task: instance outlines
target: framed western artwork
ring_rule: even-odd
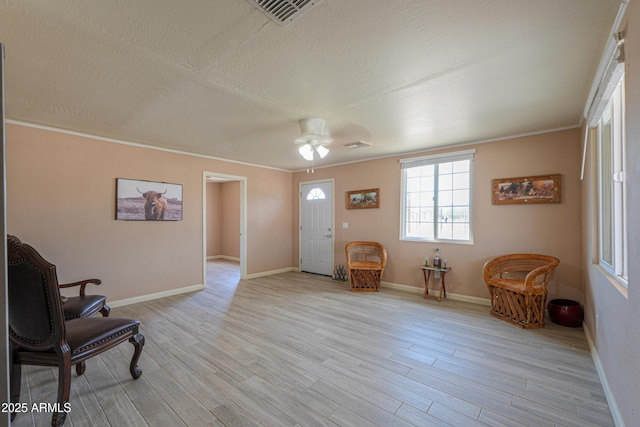
[[[561,200],[561,174],[533,176],[513,178],[497,179],[492,180],[492,202],[497,205],[506,204],[528,204],[551,203],[559,203]]]
[[[183,193],[181,184],[116,178],[116,220],[162,221],[182,221],[183,203]]]
[[[358,209],[379,208],[380,198],[380,194],[379,189],[374,189],[360,190],[352,191],[348,191],[346,198],[347,209]]]

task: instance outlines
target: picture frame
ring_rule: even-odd
[[[183,217],[183,189],[182,184],[120,178],[116,178],[116,209],[115,220],[141,221],[181,221]]]
[[[379,208],[380,202],[380,193],[379,188],[374,188],[376,189],[372,189],[349,191],[346,194],[346,205],[347,209],[362,209]]]
[[[524,204],[561,203],[561,174],[532,176],[512,178],[492,179],[492,203],[495,205]]]

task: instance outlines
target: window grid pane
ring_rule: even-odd
[[[625,197],[626,187],[624,167],[625,163],[624,154],[625,143],[624,126],[625,115],[624,94],[624,75],[617,85],[612,96],[599,119],[597,136],[598,142],[598,178],[599,262],[602,267],[625,286],[628,286],[627,266],[628,264],[626,216],[625,209]]]
[[[438,228],[439,232],[438,238],[452,240],[470,240],[470,220],[469,216],[470,198],[470,161],[468,160],[439,164],[438,173],[439,186],[438,199],[439,213],[438,220],[440,224]]]
[[[454,240],[467,241],[471,240],[470,225],[470,164],[471,160],[460,160],[415,167],[404,170],[404,206],[406,210],[404,216],[403,238],[435,241],[440,240]]]
[[[600,160],[601,172],[600,176],[601,180],[600,186],[601,220],[601,259],[610,266],[613,266],[613,260],[612,241],[613,237],[612,230],[613,225],[612,218],[613,205],[612,200],[612,187],[611,142],[611,126],[610,117],[605,121],[603,121],[600,131]]]

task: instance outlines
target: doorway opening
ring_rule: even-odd
[[[246,177],[236,176],[204,171],[203,176],[203,275],[205,287],[208,283],[208,261],[219,259],[228,261],[231,265],[235,262],[239,263],[240,279],[245,279],[247,274],[246,265],[246,222],[246,198]]]
[[[239,261],[230,260],[225,258],[215,258],[206,260],[207,277],[206,278],[206,286],[222,292],[227,291],[234,292],[240,280],[240,266]]]

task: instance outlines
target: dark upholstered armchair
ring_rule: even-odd
[[[66,284],[59,284],[59,288],[66,288],[79,287],[78,296],[74,296],[68,297],[62,296],[64,314],[65,320],[69,320],[84,317],[91,317],[99,313],[104,317],[108,317],[110,313],[110,308],[106,303],[106,297],[102,295],[86,295],[86,286],[90,284],[97,285],[101,285],[101,279],[87,279],[82,281]],[[8,239],[18,239],[14,236],[8,235]]]
[[[72,297],[61,296],[63,304],[64,319],[68,320],[85,317],[91,317],[99,313],[104,317],[108,317],[110,313],[110,308],[106,303],[106,296],[100,295],[86,295],[86,286],[89,284],[98,285],[102,284],[100,279],[87,279],[82,281],[66,284],[59,284],[59,288],[66,288],[79,287],[78,296],[70,296]],[[85,371],[85,363],[81,362],[76,365],[76,371],[78,375],[82,375]],[[8,238],[13,239],[17,237],[9,235]]]
[[[31,247],[13,236],[8,236],[8,280],[10,363],[10,393],[12,403],[20,402],[21,365],[58,366],[58,409],[63,412],[54,412],[51,425],[58,426],[64,424],[70,395],[71,367],[103,352],[127,340],[133,344],[134,352],[129,367],[131,375],[135,380],[143,373],[137,365],[144,343],[144,336],[138,332],[139,321],[130,319],[94,317],[65,320],[55,266],[44,259]]]
[[[60,284],[59,287],[62,288],[80,287],[78,296],[67,297],[63,297],[64,304],[63,305],[65,320],[69,320],[84,317],[91,317],[99,313],[104,317],[108,317],[110,312],[110,308],[106,303],[106,297],[102,295],[86,295],[86,288],[87,284],[101,285],[101,280],[97,279],[88,279],[77,282],[66,284]]]

